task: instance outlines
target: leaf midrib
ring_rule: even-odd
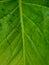
[[[20,14],[20,19],[22,31],[22,36],[23,48],[23,57],[24,65],[25,65],[25,48],[24,37],[24,30],[23,19],[22,7],[22,2],[23,1],[19,0],[19,4]]]

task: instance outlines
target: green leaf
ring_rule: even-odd
[[[42,1],[38,0],[0,0],[0,65],[49,65],[49,0],[40,0]]]

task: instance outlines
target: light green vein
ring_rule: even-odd
[[[11,58],[7,64],[8,65],[12,65],[12,62],[13,64],[16,59],[16,61],[14,65],[17,63],[18,63],[19,60],[22,56],[22,52],[21,54],[22,49],[17,46],[18,48],[16,49],[20,48],[19,49],[17,53],[14,54],[16,55],[9,57]]]
[[[43,64],[47,65],[44,63],[44,60],[38,51],[33,41],[27,33],[25,33],[25,35],[31,43],[34,48],[34,49],[39,57],[43,63]],[[30,57],[32,58],[31,55]],[[28,51],[27,50],[27,52],[28,52]],[[30,53],[29,54],[30,56]]]
[[[8,46],[6,46],[6,48],[2,51],[0,55],[3,53],[4,53],[5,50],[10,46],[11,46],[11,43],[13,42],[16,37],[13,39],[12,42],[10,42],[7,38],[8,38],[16,31],[17,33],[16,28],[17,30],[16,26],[12,31],[12,32],[9,33],[7,37],[3,40],[2,39],[2,44],[0,44],[0,46],[4,44],[4,42],[5,40],[7,44],[8,42]],[[19,35],[20,35],[20,34],[19,33]],[[17,34],[17,36],[18,36],[18,35]]]
[[[0,20],[5,19],[8,17],[9,19],[10,15],[12,15],[18,8],[18,6],[16,7],[6,15],[1,18],[0,19]]]
[[[39,30],[40,35],[44,36],[43,37],[43,39],[45,39],[45,40],[47,44],[48,42],[45,38],[47,38],[45,36],[44,34],[38,26],[29,18],[24,14],[23,14],[25,18],[27,18],[31,24],[34,24],[37,28],[38,32]]]
[[[48,7],[37,4],[31,3],[27,3],[23,1],[21,2],[26,5],[36,6],[49,9]]]
[[[28,19],[30,23],[35,25],[42,36],[42,33],[38,26],[29,18],[27,18],[29,17],[25,15],[27,14],[23,14],[24,17]]]
[[[25,48],[24,37],[24,30],[23,19],[22,8],[22,2],[23,1],[19,0],[19,4],[20,12],[20,18],[22,30],[22,34],[23,46],[23,52],[24,64],[25,65]]]
[[[17,45],[18,47],[18,43],[19,41],[21,36],[19,35],[21,34],[18,35],[14,38],[10,44],[11,45],[6,46],[6,47],[0,54],[0,56],[6,51],[9,46],[12,52],[12,42],[13,44],[16,39],[17,39],[16,45],[17,44],[16,46],[15,44],[15,49]]]
[[[10,37],[14,32],[17,28],[16,25],[15,25],[5,38],[0,42],[1,43],[2,43]],[[20,25],[18,24],[17,24],[18,27]],[[3,44],[0,44],[1,45]]]

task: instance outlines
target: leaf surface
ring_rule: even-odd
[[[0,65],[49,65],[49,0],[40,0],[42,1],[38,0],[0,0]]]

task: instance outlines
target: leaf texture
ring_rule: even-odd
[[[49,0],[40,0],[42,1],[38,0],[0,0],[0,65],[49,65]]]

